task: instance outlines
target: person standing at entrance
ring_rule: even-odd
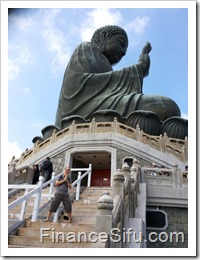
[[[47,217],[44,221],[46,222],[50,221],[50,216],[51,218],[52,213],[56,212],[61,202],[62,202],[65,210],[67,214],[69,219],[69,223],[72,223],[72,207],[68,191],[68,189],[71,189],[71,179],[69,176],[70,171],[70,167],[68,166],[66,166],[64,172],[64,174],[55,182],[56,190],[53,201],[52,201]]]
[[[53,170],[53,165],[49,157],[48,156],[42,164],[40,168],[40,176],[41,174],[44,178],[43,184],[44,183],[51,179],[51,177]]]

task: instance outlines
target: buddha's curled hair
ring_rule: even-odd
[[[125,37],[127,41],[127,47],[128,45],[128,37],[126,32],[125,31],[125,30],[118,26],[114,25],[106,25],[108,26],[104,26],[96,30],[93,35],[91,39],[91,42],[95,43],[98,47],[100,45],[102,38],[102,33],[105,32],[107,33],[107,37],[110,37],[115,34],[123,34]]]

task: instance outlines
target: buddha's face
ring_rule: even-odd
[[[107,58],[112,66],[118,63],[126,53],[127,49],[127,41],[124,35],[122,34],[115,34],[108,38],[107,38],[105,47],[104,54]]]

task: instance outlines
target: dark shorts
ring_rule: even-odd
[[[65,195],[56,193],[52,202],[50,206],[50,207],[49,211],[52,212],[56,212],[61,202],[63,203],[64,208],[66,212],[67,213],[71,213],[72,209],[71,202],[69,196],[70,195]]]

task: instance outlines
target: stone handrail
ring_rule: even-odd
[[[171,169],[165,168],[141,167],[141,174],[142,182],[145,182],[149,184],[147,185],[167,186],[172,187],[176,187],[187,188],[188,186],[188,171],[183,171],[179,169],[177,164],[174,164],[173,168]]]
[[[138,161],[134,159],[134,163],[131,170],[127,163],[124,163],[122,170],[118,169],[113,179],[112,194],[112,198],[108,193],[104,193],[102,197],[98,201],[98,212],[96,216],[96,232],[103,232],[107,233],[109,239],[107,243],[102,246],[107,247],[120,247],[118,248],[124,247],[124,243],[122,239],[116,243],[112,241],[111,236],[111,230],[115,229],[116,231],[123,232],[123,228],[127,226],[128,220],[129,218],[133,218],[135,214],[135,210],[137,202],[137,195],[136,195],[139,191],[138,185],[139,175],[140,168],[136,166],[138,166]],[[136,174],[133,173],[135,170]]]
[[[15,160],[19,164],[21,163],[49,145],[55,142],[61,138],[68,135],[98,133],[115,132],[145,144],[147,144],[156,149],[162,152],[166,153],[170,153],[177,157],[180,160],[186,162],[188,155],[188,141],[187,137],[183,140],[172,138],[167,137],[166,132],[164,135],[156,136],[149,135],[140,130],[139,126],[137,125],[136,129],[120,123],[115,118],[114,122],[95,122],[95,119],[90,123],[75,124],[73,121],[72,124],[66,128],[59,131],[60,132],[53,131],[52,136],[40,143],[38,141],[35,143],[33,148],[29,150],[27,149],[25,153],[23,153],[19,159]]]
[[[32,183],[33,175],[33,171],[31,167],[27,166],[16,169],[16,164],[14,163],[9,167],[8,174],[8,183],[11,184],[16,183],[14,184],[28,183],[28,184]]]

